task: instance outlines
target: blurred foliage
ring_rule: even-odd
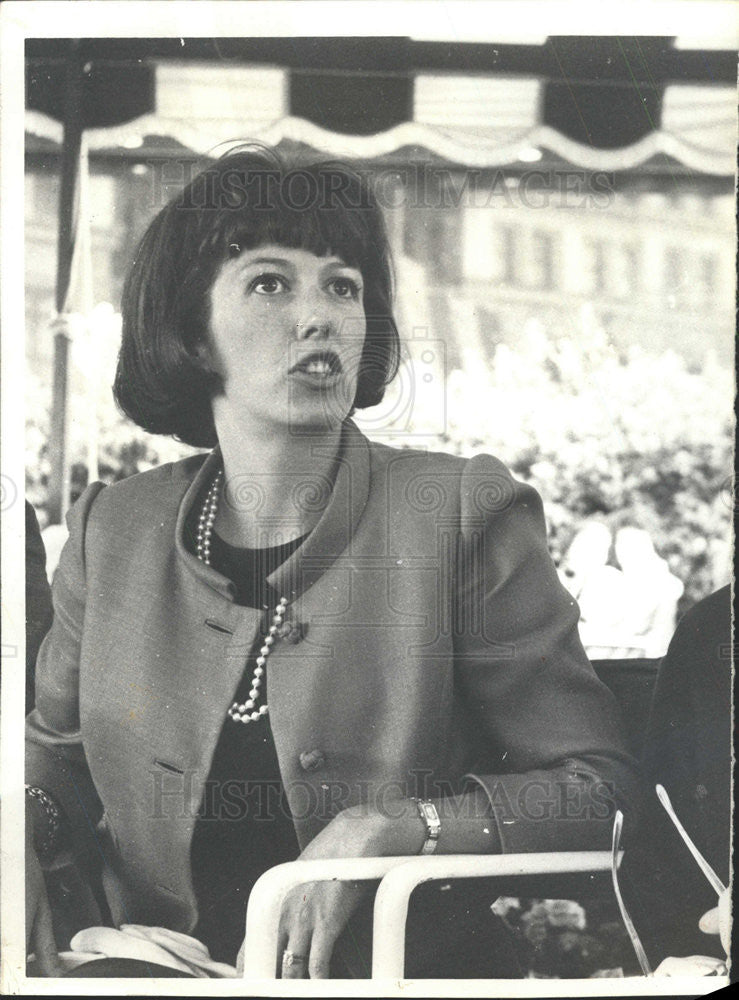
[[[117,411],[111,393],[107,391],[96,408],[98,471],[98,479],[108,484],[195,453],[196,449],[169,438],[151,435],[134,425]],[[26,388],[27,413],[26,426],[26,498],[34,505],[42,528],[47,522],[47,492],[50,470],[48,449],[50,418],[50,391],[36,378],[29,373]],[[73,502],[88,484],[85,429],[90,424],[84,397],[73,395],[71,401],[69,445],[71,464],[71,496]]]
[[[680,611],[729,581],[730,570],[733,450],[733,373],[721,367],[709,352],[701,370],[692,370],[672,351],[653,357],[637,347],[619,355],[585,312],[575,333],[553,337],[531,321],[517,350],[498,345],[490,369],[481,367],[474,380],[454,371],[448,379],[450,420],[444,444],[461,455],[486,450],[500,456],[518,477],[533,484],[543,497],[553,558],[559,562],[584,519],[595,516],[615,531],[626,524],[648,530],[657,551],[685,586]]]

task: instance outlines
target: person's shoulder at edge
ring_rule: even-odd
[[[669,690],[681,690],[684,697],[698,685],[702,684],[707,670],[713,671],[716,678],[722,678],[722,685],[729,682],[731,674],[731,643],[732,639],[731,586],[727,585],[702,599],[683,614],[678,623],[666,652],[661,661],[653,698],[654,712],[658,701]],[[724,688],[718,689],[713,685],[709,691],[719,699],[730,699],[730,695]]]
[[[685,638],[686,633],[692,633],[696,639],[705,639],[708,643],[713,638],[716,630],[730,633],[731,625],[731,586],[727,584],[701,600],[688,610],[681,618],[678,624],[673,638]]]

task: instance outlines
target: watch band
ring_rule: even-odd
[[[413,798],[413,800],[416,804],[420,818],[423,819],[426,825],[426,839],[420,852],[421,855],[428,855],[433,854],[436,850],[440,834],[441,824],[438,812],[434,804],[430,801]]]

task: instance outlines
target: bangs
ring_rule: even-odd
[[[368,226],[358,211],[326,211],[317,206],[299,210],[278,207],[265,209],[244,209],[228,214],[224,220],[219,242],[218,253],[223,258],[236,255],[241,251],[254,249],[262,245],[272,244],[307,251],[319,256],[334,255],[361,272],[372,270],[373,244]]]
[[[364,178],[352,170],[334,163],[315,164],[307,168],[287,170],[265,169],[265,163],[252,161],[206,172],[200,180],[197,198],[203,198],[205,234],[198,253],[207,248],[221,260],[261,245],[272,244],[309,251],[319,256],[334,255],[363,272],[382,272],[378,259],[384,252],[385,240],[381,215]]]

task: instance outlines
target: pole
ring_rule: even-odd
[[[79,276],[79,305],[84,321],[84,333],[86,345],[87,364],[85,368],[85,385],[87,397],[86,416],[87,423],[86,436],[88,483],[96,481],[99,475],[98,460],[98,421],[97,406],[99,371],[98,363],[100,331],[95,329],[93,304],[92,242],[89,161],[86,137],[83,133],[80,146],[79,183],[78,236],[75,249],[76,260],[73,266]]]
[[[61,165],[56,293],[57,321],[53,324],[54,336],[54,362],[50,438],[49,442],[50,476],[48,495],[49,524],[62,523],[69,503],[70,479],[68,444],[69,400],[69,356],[70,336],[67,324],[62,321],[69,287],[77,223],[79,170],[82,132],[82,77],[79,59],[79,41],[72,40],[66,68],[64,112],[64,127]]]

